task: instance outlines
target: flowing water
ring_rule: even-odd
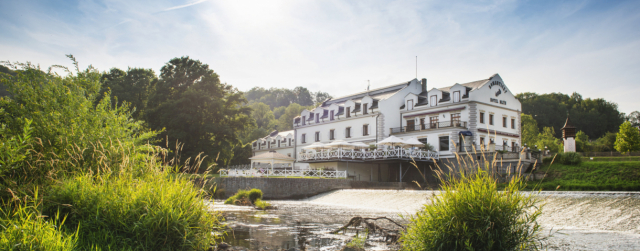
[[[357,233],[331,234],[332,231],[344,225],[354,216],[371,217],[385,216],[399,223],[408,224],[408,216],[416,212],[437,192],[431,191],[391,190],[338,190],[302,200],[292,201],[270,201],[278,209],[263,211],[256,210],[245,207],[224,205],[222,201],[216,201],[212,209],[222,212],[231,230],[225,238],[225,242],[233,246],[232,250],[340,250]],[[537,220],[544,227],[544,235],[548,237],[544,242],[545,248],[549,250],[640,250],[640,193],[608,192],[544,192],[538,196],[544,197],[543,215]],[[397,246],[386,244],[382,239],[374,238],[367,242],[366,250],[397,250]],[[393,224],[386,224],[382,221],[384,227],[393,228]]]

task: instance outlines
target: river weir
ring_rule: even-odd
[[[340,250],[356,233],[350,232],[335,234],[330,233],[346,224],[353,217],[386,217],[406,225],[409,217],[420,209],[438,191],[392,190],[368,190],[346,189],[325,193],[301,200],[270,201],[278,209],[263,211],[255,210],[247,207],[224,205],[222,201],[216,201],[211,210],[220,211],[225,217],[230,230],[224,241],[233,246],[230,250]],[[547,237],[543,244],[547,250],[640,250],[640,193],[634,192],[542,192],[544,206],[543,213],[537,222],[543,226],[543,235]],[[397,245],[387,243],[381,238],[372,238],[367,243],[366,250],[398,250]]]

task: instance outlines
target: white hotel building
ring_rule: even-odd
[[[433,164],[434,159],[438,162],[446,162],[455,157],[455,152],[472,152],[472,144],[478,149],[482,146],[488,150],[500,149],[517,151],[521,143],[520,113],[521,105],[497,73],[487,79],[445,87],[428,89],[426,79],[410,81],[327,100],[313,110],[305,110],[292,121],[294,130],[283,132],[275,132],[253,143],[254,156],[269,151],[275,151],[296,159],[295,168],[347,170],[349,176],[357,180],[380,181],[407,181],[406,175],[414,175],[418,173],[409,163],[412,158],[338,158],[316,159],[305,157],[303,148],[315,142],[327,144],[337,140],[343,140],[351,143],[362,142],[368,145],[376,143],[392,135],[404,139],[415,137],[420,141],[430,144],[437,154],[426,158],[413,158],[421,168]]]

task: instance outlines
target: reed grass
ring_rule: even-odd
[[[491,160],[485,158],[478,160],[468,152],[465,156],[456,155],[457,166],[448,165],[443,169],[439,165],[435,171],[441,184],[439,193],[433,195],[428,203],[415,215],[410,217],[410,223],[406,232],[402,234],[400,239],[403,250],[525,250],[539,249],[541,237],[539,234],[540,228],[536,221],[542,211],[541,199],[534,193],[520,193],[522,189],[526,187],[526,182],[520,174],[521,168],[520,163],[516,173],[507,175],[508,181],[504,189],[498,189],[499,175],[496,170],[500,162],[496,159],[497,155]],[[482,157],[487,155],[481,151]]]

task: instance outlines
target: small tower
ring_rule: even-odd
[[[562,130],[564,147],[564,152],[576,152],[576,144],[575,140],[576,134],[576,127],[572,126],[572,125],[568,115],[564,127],[560,130]]]

